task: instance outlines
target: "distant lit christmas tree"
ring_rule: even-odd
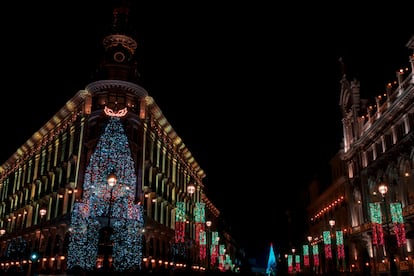
[[[67,263],[69,269],[79,267],[87,271],[95,269],[97,264],[98,252],[102,229],[109,227],[111,231],[110,240],[113,245],[112,249],[113,269],[117,271],[128,271],[140,268],[142,257],[142,229],[144,225],[143,214],[143,206],[135,203],[137,177],[135,171],[135,165],[130,151],[128,139],[124,131],[120,116],[127,114],[125,110],[115,113],[111,110],[106,110],[107,114],[111,116],[99,140],[95,150],[90,158],[84,177],[82,202],[75,202],[71,220],[71,231]],[[115,174],[118,182],[112,187],[107,184],[107,177],[111,174]]]
[[[273,276],[275,276],[277,271],[276,255],[275,255],[273,247],[273,245],[271,242],[270,246],[270,250],[269,254],[267,267],[266,270],[266,275]]]

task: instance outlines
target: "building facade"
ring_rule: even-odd
[[[309,223],[309,236],[305,238],[310,243],[303,246],[309,246],[309,259],[307,270],[310,270],[318,274],[329,273],[335,270],[343,272],[347,270],[346,265],[348,257],[345,253],[338,259],[338,248],[334,246],[336,242],[336,232],[341,230],[341,234],[346,237],[349,230],[349,216],[348,212],[349,208],[346,180],[344,176],[345,170],[339,153],[332,158],[330,163],[332,170],[332,179],[334,179],[327,189],[321,189],[321,184],[318,180],[314,180],[309,186],[309,198],[310,202],[307,208],[308,219]],[[327,254],[325,250],[325,243],[327,243],[326,234],[330,243],[330,253]],[[347,251],[345,245],[343,253]],[[330,259],[328,255],[332,256]]]
[[[155,101],[139,83],[135,53],[138,43],[129,34],[126,23],[129,15],[129,8],[124,6],[113,9],[113,30],[103,39],[104,57],[98,68],[94,81],[78,92],[40,129],[0,167],[0,268],[4,270],[42,271],[57,273],[76,268],[87,270],[106,269],[125,271],[136,269],[148,270],[182,268],[193,269],[224,268],[233,269],[237,250],[230,234],[220,227],[220,212],[205,194],[203,180],[205,173],[187,147],[170,124]]]
[[[314,194],[308,207],[310,242],[314,245],[319,245],[320,263],[314,270],[321,273],[331,269],[377,275],[387,273],[394,275],[414,273],[414,176],[414,54],[408,57],[408,66],[397,71],[395,81],[387,85],[384,93],[371,100],[361,98],[359,81],[355,80],[349,81],[344,73],[341,83],[340,108],[342,112],[343,132],[343,144],[332,164],[332,185],[321,194]],[[326,257],[326,243],[331,243],[332,258]],[[340,245],[336,239],[337,230],[342,231],[343,241]],[[405,45],[414,52],[414,37]],[[324,231],[329,234],[330,227],[335,228],[329,235],[323,236]],[[341,247],[345,248],[342,256],[337,250]],[[323,262],[334,262],[333,268]],[[329,221],[335,221],[330,226]]]

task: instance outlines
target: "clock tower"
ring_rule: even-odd
[[[125,3],[120,7],[113,9],[113,21],[111,33],[103,38],[104,54],[104,58],[98,69],[98,75],[99,79],[116,80],[122,80],[136,83],[138,81],[137,62],[135,58],[135,53],[137,46],[137,42],[130,35],[128,20],[130,13],[130,8]]]

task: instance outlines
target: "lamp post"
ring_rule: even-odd
[[[40,233],[39,238],[38,249],[40,252],[41,244],[42,231],[43,223],[43,219],[47,212],[46,208],[41,208],[39,211],[40,217],[41,215],[40,222]]]
[[[3,237],[6,233],[6,230],[3,228],[1,228],[0,231],[0,260],[3,260],[4,255],[3,250]],[[0,267],[0,275],[4,275],[4,267]]]
[[[210,271],[211,255],[211,233],[210,228],[212,224],[212,223],[209,219],[207,222],[206,220],[207,232],[207,241],[206,239],[207,247],[207,271]]]
[[[308,250],[309,262],[310,272],[314,271],[313,270],[312,267],[314,266],[312,258],[311,259],[312,246],[311,241],[312,243],[312,236],[308,235],[310,236],[307,236],[308,244]],[[313,258],[313,255],[312,256]]]
[[[288,260],[289,254],[285,253],[284,257],[285,257],[284,261],[285,259],[285,264],[284,268],[287,270],[285,271],[287,275],[289,272],[289,265]]]
[[[192,226],[193,200],[193,196],[195,192],[196,188],[194,184],[190,181],[187,186],[187,192],[189,196],[188,221],[187,219],[188,225],[188,230],[190,242],[192,239],[192,235],[191,237],[192,231]],[[191,242],[191,246],[186,246],[187,256],[187,263],[188,269],[192,269],[194,255],[193,254],[193,242]]]
[[[43,226],[43,219],[47,212],[47,209],[43,207],[39,210],[40,218],[40,231],[39,236],[36,247],[36,252],[32,253],[31,259],[35,262],[34,265],[34,270],[35,272],[38,270],[38,266],[39,258],[40,258],[44,255],[40,253],[41,247],[42,230]]]
[[[110,227],[111,219],[112,208],[113,196],[113,189],[117,182],[117,178],[115,174],[112,173],[108,175],[107,180],[108,185],[110,188],[109,206],[108,209],[108,222],[107,226]]]
[[[293,273],[297,272],[296,271],[296,264],[295,253],[296,249],[294,248],[291,249],[292,253],[292,257]]]
[[[0,258],[4,257],[3,256],[3,237],[6,233],[6,230],[2,228],[1,230],[0,228]]]
[[[390,268],[390,275],[397,275],[397,268],[392,250],[390,248],[390,243],[391,233],[389,225],[388,211],[387,208],[386,195],[388,191],[388,186],[383,182],[381,182],[378,188],[378,190],[382,197],[382,202],[384,206],[385,221],[387,233],[387,237],[385,240],[386,251],[388,255],[389,262]]]
[[[337,253],[335,252],[336,248],[335,243],[336,245],[336,236],[334,230],[334,229],[336,222],[334,219],[330,219],[329,222],[331,233],[331,238],[332,242],[331,249],[333,251],[332,254],[332,270],[335,274],[336,273],[338,264],[337,263]]]
[[[195,192],[195,188],[194,184],[190,183],[189,183],[187,187],[187,192],[190,196],[191,198],[192,196]]]
[[[110,173],[107,178],[107,183],[109,187],[110,191],[108,210],[107,217],[107,236],[105,241],[104,242],[104,254],[103,267],[104,271],[109,271],[110,267],[110,260],[109,262],[110,251],[112,250],[111,243],[111,219],[112,213],[113,195],[113,191],[114,187],[117,183],[117,177],[114,173]]]

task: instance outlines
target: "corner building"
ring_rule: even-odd
[[[208,267],[229,265],[233,258],[224,252],[234,252],[233,242],[226,232],[219,232],[219,211],[204,193],[203,179],[206,175],[187,147],[164,116],[160,108],[146,90],[139,85],[135,55],[137,43],[129,34],[128,25],[129,7],[114,8],[112,32],[103,39],[104,56],[94,81],[78,92],[40,129],[0,167],[0,267],[3,271],[20,270],[27,272],[61,273],[69,269],[130,271],[135,269],[150,270],[185,267],[193,269],[202,269]],[[217,245],[217,250],[201,253],[205,242],[199,242],[201,233],[215,233],[214,239],[207,239],[207,245]],[[177,231],[180,236],[181,245],[177,247]],[[182,226],[177,220],[185,222]],[[212,223],[205,226],[207,220]],[[180,232],[176,229],[180,225]]]

